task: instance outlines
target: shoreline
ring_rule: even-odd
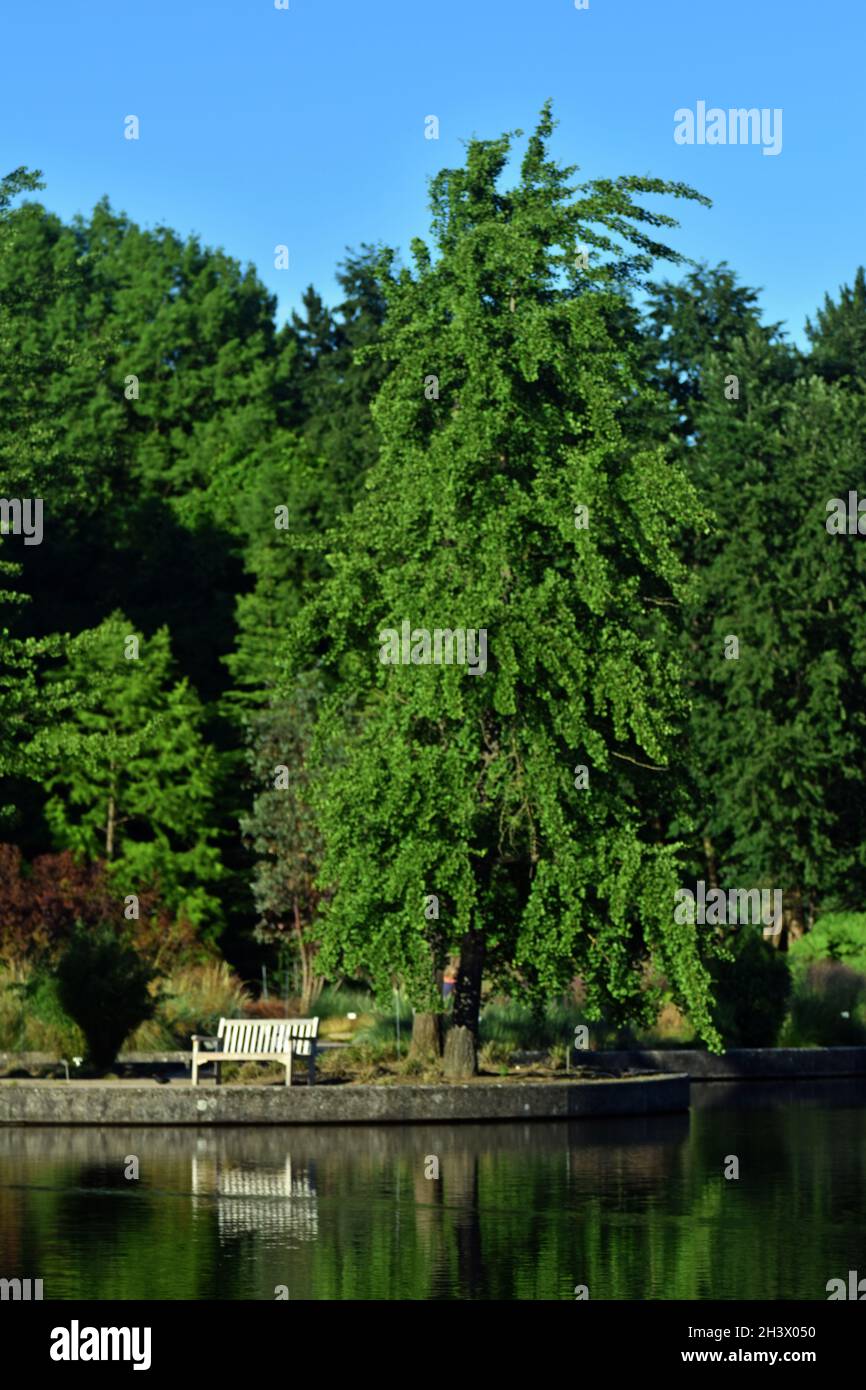
[[[547,1081],[422,1084],[296,1086],[290,1088],[280,1085],[138,1085],[134,1082],[0,1082],[0,1126],[132,1125],[167,1126],[386,1124],[493,1122],[659,1115],[688,1112],[691,1086],[687,1075],[675,1074],[629,1078]]]

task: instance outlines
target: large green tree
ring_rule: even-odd
[[[75,383],[99,362],[92,345],[78,340],[57,310],[57,301],[73,286],[79,273],[73,257],[59,256],[56,261],[28,236],[29,210],[12,207],[17,198],[40,187],[39,174],[20,168],[0,180],[0,490],[5,501],[29,502],[31,522],[36,504],[42,505],[41,544],[28,545],[23,536],[10,533],[0,539],[0,776],[5,782],[2,811],[9,817],[25,783],[44,771],[28,742],[38,728],[56,715],[59,693],[55,687],[49,697],[37,677],[42,665],[60,652],[60,640],[49,633],[26,635],[31,594],[23,574],[25,559],[32,564],[50,542],[54,526],[53,510],[59,499],[80,496],[86,484],[73,439],[65,432],[55,412],[59,378],[65,380],[70,396],[77,399]]]
[[[857,536],[829,534],[827,502],[857,488],[866,399],[851,374],[826,370],[830,356],[838,363],[857,321],[857,293],[842,296],[838,310],[829,300],[812,336],[816,354],[805,360],[761,314],[757,295],[724,267],[701,268],[679,285],[658,285],[650,302],[650,348],[681,425],[681,459],[714,519],[708,532],[698,538],[690,556],[695,578],[684,604],[682,638],[692,700],[689,760],[702,850],[695,865],[714,886],[777,886],[786,894],[782,944],[809,925],[820,902],[857,903],[864,887],[862,853],[863,781],[856,762],[866,717],[862,645],[857,618],[864,555]]]
[[[465,167],[440,173],[430,186],[436,253],[414,241],[414,274],[382,261],[388,312],[378,351],[394,365],[373,407],[382,445],[360,501],[332,539],[331,570],[295,625],[287,659],[288,678],[316,650],[339,676],[340,686],[325,702],[315,745],[320,774],[314,799],[326,846],[322,880],[334,893],[323,921],[323,954],[329,969],[369,969],[381,989],[400,977],[419,1009],[435,1007],[434,969],[448,948],[461,952],[452,1038],[463,1045],[477,1026],[482,972],[510,976],[535,996],[582,975],[591,1013],[634,1017],[643,1011],[642,967],[653,956],[705,1038],[712,1041],[706,977],[694,931],[673,923],[676,856],[651,823],[646,804],[677,796],[674,748],[685,715],[670,614],[686,573],[677,551],[684,531],[700,522],[700,505],[682,470],[634,426],[650,410],[626,295],[659,256],[677,257],[649,233],[674,219],[636,203],[635,194],[695,195],[685,187],[648,179],[596,180],[574,189],[546,149],[554,125],[547,107],[526,149],[515,188],[500,191],[511,138],[469,143]],[[384,632],[406,621],[420,644],[422,629],[487,630],[487,665],[422,664],[422,645],[411,664],[383,665]]]
[[[712,872],[734,885],[779,887],[787,894],[788,928],[797,932],[809,925],[820,902],[855,905],[866,887],[862,827],[866,805],[859,753],[866,731],[866,648],[858,618],[866,558],[860,536],[828,532],[828,503],[857,489],[866,439],[866,398],[813,376],[790,382],[786,352],[755,333],[707,369],[695,462],[717,520],[715,540],[703,550],[687,624],[688,659],[694,683],[693,767],[707,796],[706,825]],[[725,378],[733,372],[741,386],[738,401],[725,399]]]

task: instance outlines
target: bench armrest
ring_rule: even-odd
[[[195,1034],[190,1036],[190,1041],[194,1043],[209,1042],[215,1043],[219,1041],[218,1037],[211,1035],[199,1035]]]

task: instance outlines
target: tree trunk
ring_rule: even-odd
[[[703,841],[703,846],[705,855],[707,875],[707,880],[711,889],[718,889],[718,880],[716,856],[714,846],[709,836],[704,836]]]
[[[460,959],[454,993],[453,1023],[455,1028],[466,1027],[477,1040],[481,995],[481,989],[484,959],[484,939],[478,932],[468,931],[461,941]]]
[[[306,940],[303,931],[297,899],[293,900],[293,917],[301,968],[301,989],[300,1006],[302,1016],[308,1017],[323,988],[324,977],[315,973],[314,965],[317,949]]]
[[[782,949],[788,950],[791,942],[800,938],[804,935],[806,930],[805,917],[805,907],[801,890],[797,889],[791,895],[790,902],[787,914],[783,914],[783,920],[787,916],[786,927]]]
[[[484,957],[484,939],[478,932],[468,931],[461,941],[460,959],[454,993],[453,1024],[446,1038],[444,1060],[446,1075],[458,1079],[475,1075],[477,1071],[477,1059],[476,1054]]]
[[[441,1058],[442,1053],[442,1014],[426,1012],[415,1012],[413,1019],[412,1037],[409,1056],[420,1060]]]
[[[452,1026],[447,1034],[444,1053],[444,1068],[447,1078],[455,1080],[466,1080],[477,1074],[477,1063],[475,1037],[471,1030],[464,1026]]]

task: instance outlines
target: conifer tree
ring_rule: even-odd
[[[837,301],[826,293],[823,307],[818,310],[814,323],[807,319],[806,330],[811,346],[811,364],[825,380],[835,381],[845,378],[851,385],[866,382],[866,270],[860,265],[855,274],[853,286],[844,285],[840,287]]]
[[[72,638],[58,676],[67,692],[60,717],[33,741],[33,750],[52,769],[45,782],[49,795],[45,814],[59,848],[69,849],[90,860],[104,860],[121,899],[157,885],[162,906],[212,935],[219,925],[218,904],[210,890],[222,874],[210,816],[218,767],[215,753],[202,736],[202,708],[187,681],[174,679],[167,629],[161,629],[146,640],[118,611],[92,630]]]

